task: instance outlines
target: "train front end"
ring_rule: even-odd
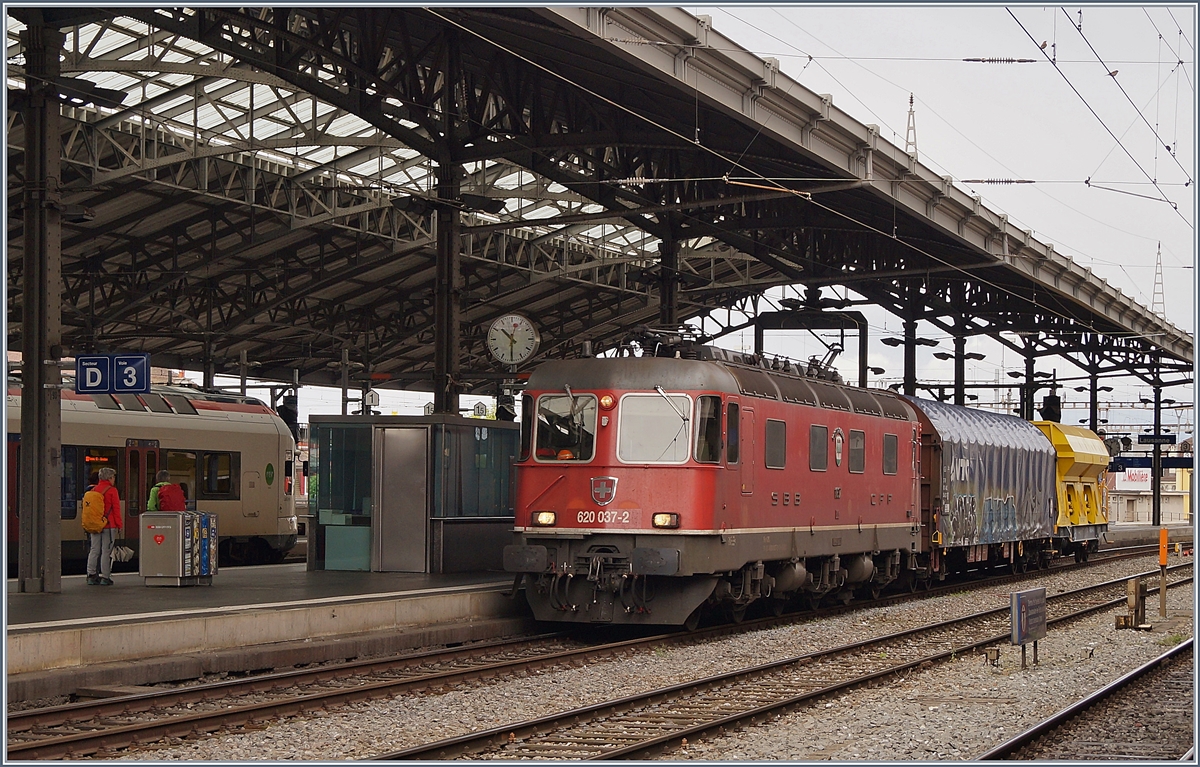
[[[705,362],[644,357],[568,360],[544,364],[531,375],[523,401],[516,521],[517,542],[504,549],[505,570],[525,575],[525,593],[536,618],[544,621],[625,624],[683,624],[711,594],[717,581],[708,546],[696,544],[717,538],[713,519],[724,472],[716,459],[723,439],[722,396],[737,389],[722,367]]]

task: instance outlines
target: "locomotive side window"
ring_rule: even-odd
[[[538,461],[590,461],[594,455],[597,412],[597,398],[590,395],[565,395],[544,395],[538,399],[535,456]]]
[[[767,419],[766,423],[764,463],[766,468],[777,469],[785,469],[786,457],[786,426],[784,421]]]
[[[692,409],[690,398],[685,395],[660,393],[651,394],[630,394],[622,396],[618,424],[618,437],[617,456],[620,461],[630,463],[682,463],[688,461],[691,429],[688,414]]]
[[[697,403],[697,432],[695,458],[697,462],[706,463],[716,463],[720,462],[721,444],[721,404],[720,397],[714,396],[700,396]]]
[[[533,409],[532,398],[528,395],[522,395],[521,401],[522,407],[519,456],[518,461],[526,461],[530,456],[532,441]]]
[[[810,460],[810,471],[823,471],[827,470],[829,434],[828,436],[828,426],[810,425],[810,446],[809,450]]]
[[[849,434],[849,473],[865,473],[865,431],[850,429]]]
[[[727,464],[737,464],[740,456],[739,427],[740,419],[740,409],[738,404],[730,402],[727,408],[727,424],[726,428],[727,442]]]
[[[883,444],[883,473],[887,475],[894,475],[898,473],[898,436],[893,434],[885,434]]]

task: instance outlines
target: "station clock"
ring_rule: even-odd
[[[487,345],[489,350],[497,360],[506,365],[518,365],[530,359],[536,354],[540,341],[540,336],[532,321],[520,314],[510,313],[497,318],[490,326],[487,335]]]

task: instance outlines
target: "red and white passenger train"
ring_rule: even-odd
[[[770,370],[753,357],[706,346],[666,348],[667,356],[588,358],[544,363],[531,374],[523,401],[515,544],[504,548],[505,570],[524,575],[525,591],[536,618],[545,621],[695,625],[703,609],[724,611],[739,620],[750,603],[764,599],[780,610],[791,599],[851,598],[853,592],[875,593],[896,580],[916,588],[955,570],[1004,564],[1020,569],[1045,563],[1056,547],[1094,548],[1104,528],[1095,508],[1075,519],[1091,521],[1067,539],[1057,512],[1055,448],[1036,426],[1021,419],[844,385],[785,364]]]
[[[298,541],[293,485],[299,466],[294,438],[280,416],[256,398],[202,391],[188,386],[154,386],[149,394],[79,394],[64,389],[61,403],[62,479],[61,520],[62,555],[64,562],[80,562],[87,557],[87,540],[79,519],[82,495],[102,467],[114,467],[122,506],[124,545],[138,549],[138,515],[144,511],[157,472],[165,468],[185,492],[189,507],[217,514],[222,565],[279,562]],[[17,562],[21,394],[19,380],[10,379],[7,396],[8,552],[10,571]]]

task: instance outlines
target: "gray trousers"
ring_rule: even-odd
[[[115,529],[111,528],[105,528],[99,533],[89,533],[89,551],[87,563],[87,574],[91,576],[101,575],[105,577],[111,577],[112,561],[112,553]]]

